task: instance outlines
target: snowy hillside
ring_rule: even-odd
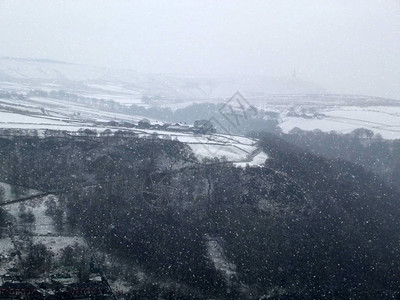
[[[0,58],[0,89],[24,90],[37,89],[57,90],[61,89],[83,95],[89,95],[93,97],[111,99],[124,104],[140,103],[143,97],[155,98],[161,100],[165,99],[178,101],[185,100],[196,100],[209,101],[213,99],[222,99],[232,94],[239,89],[250,97],[271,94],[306,94],[321,93],[325,91],[316,84],[295,78],[249,77],[239,77],[235,78],[223,77],[198,77],[178,75],[143,74],[127,69],[118,69],[72,64],[61,62],[45,60],[6,58]]]
[[[314,84],[294,77],[281,79],[254,77],[229,78],[217,77],[199,77],[153,74],[143,74],[130,70],[115,69],[72,64],[47,60],[0,58],[0,123],[2,128],[59,129],[76,132],[81,127],[100,130],[113,129],[100,123],[113,121],[135,123],[144,118],[150,119],[153,123],[159,121],[166,121],[160,114],[156,117],[128,111],[129,106],[166,108],[174,111],[188,107],[195,103],[227,103],[230,108],[229,98],[238,90],[245,96],[247,104],[257,108],[260,113],[255,117],[270,120],[270,114],[275,114],[276,121],[284,133],[294,129],[332,131],[347,133],[359,128],[369,129],[387,139],[400,139],[400,101],[385,98],[355,95],[326,94],[323,89]],[[173,122],[183,121],[179,119]]]
[[[178,140],[189,146],[197,157],[201,160],[215,157],[238,163],[254,165],[261,165],[266,161],[258,158],[256,163],[253,159],[257,150],[256,140],[239,136],[216,134],[195,134],[191,132],[185,132],[184,127],[180,130],[169,130],[168,128],[158,129],[151,128],[147,129],[138,128],[138,122],[145,117],[103,110],[87,105],[50,98],[42,97],[33,97],[21,99],[0,99],[0,129],[12,131],[21,129],[41,137],[46,130],[55,130],[74,135],[79,131],[87,129],[94,131],[101,135],[106,134],[106,130],[112,132],[123,130],[141,138],[149,138],[156,136],[161,139]],[[158,125],[164,124],[158,121],[150,119],[151,124]]]
[[[319,130],[326,132],[334,131],[338,133],[349,133],[356,129],[361,128],[371,130],[374,134],[379,134],[385,139],[400,139],[400,102],[392,103],[381,101],[381,105],[378,104],[374,105],[350,105],[338,105],[302,108],[295,111],[287,111],[281,113],[280,128],[286,133],[295,128],[299,128],[306,131]]]

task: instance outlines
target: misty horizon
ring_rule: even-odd
[[[150,74],[177,74],[196,77],[257,77],[290,78],[295,72],[298,79],[318,84],[330,93],[358,94],[400,99],[400,41],[398,37],[400,26],[400,4],[396,1],[269,1],[234,2],[224,1],[189,1],[182,3],[175,1],[96,2],[92,1],[68,2],[56,1],[4,1],[0,2],[0,25],[5,29],[0,34],[0,57],[36,58],[117,69],[127,69]]]

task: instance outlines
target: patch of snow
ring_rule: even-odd
[[[24,115],[16,113],[12,113],[0,111],[0,126],[2,127],[4,123],[7,124],[36,124],[57,125],[62,125],[66,124],[65,122],[54,120],[52,120],[48,118],[32,117],[33,116]]]
[[[206,233],[205,239],[206,237],[206,243],[209,257],[213,263],[215,268],[219,271],[223,273],[226,281],[229,285],[233,279],[237,276],[236,265],[228,261],[227,257],[225,255],[224,250],[221,243],[221,239],[217,237],[213,237],[207,234]]]
[[[258,166],[262,166],[269,157],[268,156],[265,152],[261,151],[261,152],[254,156],[251,161],[247,162],[241,162],[235,163],[233,164],[237,167],[241,167],[243,168],[248,166],[251,167]]]

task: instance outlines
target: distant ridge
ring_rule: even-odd
[[[49,59],[28,58],[25,58],[11,57],[6,56],[1,58],[7,60],[19,61],[34,62],[51,63],[61,64],[70,65],[74,65],[76,64],[72,63],[61,61]]]
[[[190,100],[195,100],[199,101],[221,99],[228,97],[238,90],[250,98],[272,94],[317,94],[326,93],[325,89],[315,83],[298,78],[276,78],[269,76],[244,76],[240,75],[223,77],[210,75],[198,77],[194,76],[166,74],[155,74],[141,73],[134,70],[100,66],[94,66],[40,58],[21,58],[7,56],[0,59],[0,80],[22,84],[22,87],[29,85],[30,89],[40,89],[44,86],[57,84],[59,89],[67,89],[74,92],[79,85],[79,91],[85,90],[85,93],[96,94],[101,98],[116,98],[128,98],[139,99],[146,97],[161,99]],[[8,82],[3,87],[11,87]]]

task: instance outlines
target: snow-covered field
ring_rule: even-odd
[[[296,127],[305,130],[313,130],[318,129],[326,132],[335,131],[341,133],[348,133],[358,128],[364,128],[372,130],[375,134],[379,134],[385,139],[400,139],[400,101],[398,106],[368,106],[364,107],[358,106],[344,106],[320,109],[317,116],[308,118],[299,116],[294,117],[290,116],[283,117],[282,121],[279,125],[285,133]]]
[[[108,121],[128,122],[132,124],[137,124],[143,117],[111,112],[73,103],[69,104],[64,101],[54,99],[33,97],[33,98],[21,100],[9,99],[0,99],[0,128],[15,129],[30,129],[43,130],[47,129],[71,132],[76,132],[80,129],[88,129],[95,130],[100,133],[108,129],[112,131],[115,131],[121,128],[107,125]],[[159,138],[177,140],[186,144],[191,148],[196,156],[201,160],[207,158],[218,158],[233,162],[249,162],[249,155],[257,149],[256,140],[240,136],[235,136],[219,134],[208,134],[204,135],[173,131],[157,130],[130,128],[122,128],[137,134],[138,137],[147,138],[156,134]],[[163,123],[156,120],[149,119],[152,124]]]
[[[130,129],[134,132],[139,133],[139,136],[145,137],[149,137],[156,133],[159,138],[177,140],[188,145],[200,160],[216,158],[223,159],[230,162],[249,162],[249,157],[253,152],[257,150],[257,140],[240,136],[225,135],[219,134],[198,134],[169,131],[144,130]]]
[[[257,154],[248,162],[244,162],[234,163],[235,166],[240,167],[244,167],[251,166],[249,167],[258,166],[262,166],[268,158],[268,155],[264,152],[261,151],[261,152]]]
[[[117,120],[135,122],[145,118],[141,116],[136,116],[115,112],[111,112],[104,109],[95,108],[88,105],[51,98],[37,97],[29,97],[31,98],[21,100],[17,99],[0,99],[0,110],[7,111],[13,111],[21,114],[30,115],[34,115],[39,118],[46,119],[57,117],[65,122],[75,122],[81,120],[106,120],[104,121]],[[0,121],[3,122],[1,117]]]

